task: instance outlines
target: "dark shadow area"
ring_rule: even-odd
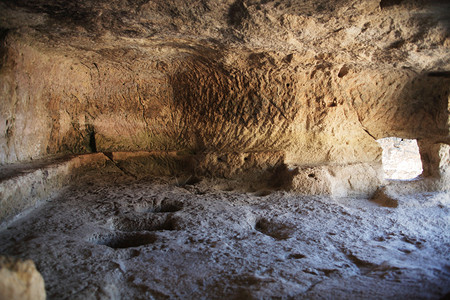
[[[450,79],[445,76],[429,76],[429,74],[437,74],[433,72],[413,73],[407,70],[402,76],[408,76],[409,80],[404,84],[397,85],[402,88],[390,98],[380,98],[376,108],[365,108],[369,113],[363,121],[367,130],[377,138],[390,137],[396,137],[408,139],[415,139],[419,140],[423,139],[434,140],[444,142],[448,139],[448,102]],[[382,122],[372,122],[373,119],[380,118],[382,112]],[[385,109],[390,106],[396,109]],[[442,75],[439,71],[438,75]]]
[[[177,225],[175,219],[170,216],[153,216],[135,215],[137,216],[129,217],[117,218],[114,223],[115,229],[126,232],[143,231],[162,231],[167,230],[169,231],[176,230]]]
[[[92,125],[88,125],[87,128],[88,135],[89,139],[88,146],[88,151],[93,152],[91,153],[96,153],[97,151],[97,147],[96,142],[95,133],[94,129]]]
[[[249,19],[250,15],[247,9],[247,8],[242,0],[238,0],[232,4],[229,9],[228,14],[228,25],[237,26],[241,26],[244,20],[245,21],[248,17]]]
[[[293,229],[289,227],[285,224],[274,222],[273,221],[262,218],[256,222],[255,227],[256,230],[277,240],[284,240],[288,239],[292,236],[293,232]]]
[[[277,189],[290,189],[292,185],[292,181],[295,175],[299,173],[298,167],[292,170],[290,170],[286,164],[280,164],[280,165],[276,167],[273,169],[271,178],[269,180],[269,185],[274,188]]]
[[[104,245],[111,248],[116,249],[121,249],[128,248],[137,247],[154,243],[157,239],[156,235],[145,233],[140,233],[132,232],[130,233],[113,235],[109,236],[104,236],[97,239],[92,242],[95,244],[100,245]]]
[[[426,74],[430,77],[435,77],[450,78],[450,71],[431,71],[433,72],[429,72]]]
[[[345,64],[340,70],[338,74],[338,77],[341,78],[348,74],[349,70],[349,69]]]
[[[405,1],[403,0],[381,0],[380,3],[380,8],[383,9],[394,6],[401,4]]]
[[[155,206],[152,210],[152,212],[157,213],[162,213],[175,212],[179,211],[183,208],[183,204],[181,202],[171,201],[164,201],[160,204]]]

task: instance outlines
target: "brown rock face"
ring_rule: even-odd
[[[33,259],[45,279],[48,299],[320,299],[378,299],[445,298],[450,287],[448,214],[450,207],[450,4],[442,0],[128,0],[0,0],[0,254]],[[45,299],[44,283],[32,262],[0,258],[0,299]],[[387,137],[416,140],[424,173],[409,181],[383,178],[383,150],[377,141]]]
[[[447,73],[450,68],[448,5],[443,1],[363,1],[359,0],[323,1],[198,1],[194,3],[179,1],[79,1],[73,5],[64,1],[22,0],[0,3],[1,50],[0,163],[5,164],[46,157],[57,154],[124,151],[174,151],[189,158],[186,168],[191,172],[229,177],[252,170],[262,171],[284,164],[306,176],[309,168],[318,167],[328,175],[319,179],[325,182],[337,172],[351,173],[354,164],[368,171],[373,182],[365,192],[373,191],[380,182],[381,149],[374,139],[391,136],[426,140],[430,143],[449,144],[449,78]],[[358,186],[348,175],[345,181]]]

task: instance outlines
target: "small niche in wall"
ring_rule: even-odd
[[[386,179],[405,180],[413,179],[422,174],[422,164],[417,140],[413,139],[404,139],[396,137],[388,137],[377,140],[377,141],[381,146],[383,150],[382,159],[384,174]]]

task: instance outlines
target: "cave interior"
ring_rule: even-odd
[[[433,299],[447,299],[450,288],[450,3],[437,0],[190,0],[81,0],[74,2],[59,0],[0,0],[0,299]]]

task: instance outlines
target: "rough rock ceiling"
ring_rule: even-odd
[[[448,58],[449,5],[442,1],[369,1],[351,0],[327,1],[176,1],[79,1],[75,2],[59,1],[3,1],[1,28],[13,30],[21,28],[49,45],[62,45],[74,50],[91,50],[110,59],[118,59],[123,63],[128,56],[122,57],[129,51],[131,59],[141,58],[146,59],[155,45],[163,44],[188,50],[196,44],[222,50],[278,51],[286,54],[297,53],[306,58],[313,58],[320,54],[330,56],[335,61],[393,64],[421,69],[428,69],[448,67],[443,60]]]

